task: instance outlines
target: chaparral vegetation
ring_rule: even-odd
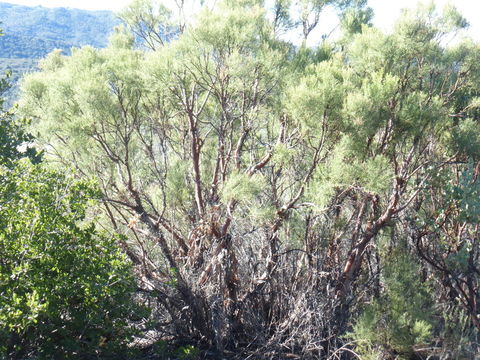
[[[480,244],[480,45],[461,34],[468,22],[450,5],[440,10],[429,4],[402,13],[390,34],[371,26],[372,11],[365,0],[226,0],[202,3],[178,1],[175,9],[156,1],[136,0],[119,14],[122,24],[114,29],[107,48],[81,47],[66,55],[54,50],[40,64],[40,70],[23,78],[17,113],[3,112],[0,167],[0,358],[51,358],[248,359],[472,359],[480,350]],[[310,45],[326,8],[339,13],[338,35],[318,37],[317,46]]]

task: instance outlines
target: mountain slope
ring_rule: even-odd
[[[67,8],[47,8],[40,6],[32,7],[0,2],[0,25],[5,35],[0,38],[0,71],[11,70],[14,86],[8,95],[10,105],[16,93],[15,83],[23,73],[34,70],[39,60],[55,49],[61,49],[68,54],[71,48],[86,45],[91,45],[95,47],[105,47],[108,42],[108,37],[114,26],[120,22],[111,11],[91,11]]]
[[[40,42],[42,46],[46,43],[58,44],[58,42],[64,43],[64,46],[74,46],[91,45],[97,47],[104,47],[107,43],[108,35],[112,29],[118,22],[113,13],[109,11],[93,11],[65,8],[47,8],[40,6],[32,7],[17,5],[6,3],[0,3],[0,18],[2,22],[2,27],[5,33],[14,36],[29,37],[33,48],[36,42]],[[4,50],[2,46],[0,50]]]

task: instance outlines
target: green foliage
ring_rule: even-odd
[[[292,4],[292,0],[275,0],[272,10],[274,18],[273,25],[276,31],[286,31],[294,26],[294,22],[291,16],[290,12],[290,8]]]
[[[341,109],[344,99],[346,89],[343,85],[345,75],[337,58],[330,61],[321,62],[313,67],[308,68],[307,72],[300,81],[298,85],[290,89],[291,93],[289,97],[289,110],[293,117],[302,121],[302,128],[305,131],[314,131],[319,133],[326,116],[333,127],[339,118],[339,109]]]
[[[32,137],[25,130],[28,121],[13,118],[11,114],[7,113],[2,113],[0,116],[0,164],[9,167],[14,166],[16,160],[20,158],[27,157],[34,163],[40,162],[41,155],[31,146]]]
[[[8,69],[12,72],[12,89],[6,94],[8,107],[12,105],[18,94],[18,81],[22,75],[38,69],[37,65],[40,59],[56,49],[60,49],[66,53],[70,53],[71,48],[90,44],[96,47],[105,47],[108,43],[107,39],[113,28],[119,22],[110,11],[90,11],[61,8],[30,7],[5,3],[0,3],[0,12],[3,26],[6,34],[0,38],[0,52],[2,56],[0,60],[0,73]]]
[[[452,146],[454,151],[458,151],[465,154],[473,160],[478,160],[480,153],[480,126],[479,121],[469,118],[461,122],[455,129],[452,135]]]
[[[477,224],[480,220],[480,182],[476,180],[475,169],[473,162],[469,162],[464,170],[459,175],[459,180],[457,184],[451,181],[445,185],[444,198],[446,202],[454,206],[458,212],[456,220],[472,224]],[[443,214],[439,214],[439,219],[442,218]],[[445,212],[447,209],[443,209]]]
[[[370,7],[365,7],[365,1],[359,0],[361,1],[355,1],[355,6],[349,7],[344,11],[340,20],[340,24],[343,31],[344,36],[350,36],[357,33],[360,33],[365,26],[372,26],[371,21],[373,17],[373,11]]]
[[[100,195],[91,181],[78,181],[50,170],[40,163],[40,156],[31,145],[33,138],[25,129],[27,122],[16,118],[11,113],[3,112],[0,121],[0,313],[0,358],[23,358],[32,356],[44,359],[106,356],[125,348],[134,331],[129,322],[133,314],[141,310],[133,301],[134,282],[131,266],[116,245],[115,238],[97,232],[94,225],[86,219],[87,207]]]
[[[177,351],[178,357],[181,360],[193,360],[198,359],[200,353],[199,349],[198,349],[191,345],[186,345],[188,346],[184,346],[180,347]]]
[[[264,179],[260,175],[250,176],[244,173],[237,173],[231,175],[228,180],[223,186],[221,193],[221,197],[224,202],[235,200],[245,202],[252,200],[260,193],[265,186]]]
[[[22,119],[16,119],[11,112],[5,111],[3,110],[4,100],[2,96],[0,99],[0,165],[8,167],[14,166],[15,161],[23,157],[28,157],[34,164],[40,160],[41,154],[38,154],[32,146],[31,147],[32,136],[25,131],[27,121]],[[9,80],[9,76],[8,76],[0,80],[0,97],[10,88]]]
[[[226,83],[228,96],[236,102],[224,114],[226,122],[237,130],[242,127],[252,127],[259,137],[273,136],[264,131],[274,123],[274,103],[269,103],[281,89],[271,89],[271,83],[280,83],[283,50],[272,49],[267,41],[270,33],[260,34],[267,31],[263,10],[257,5],[246,17],[239,9],[248,5],[238,2],[233,10],[201,13],[195,28],[188,29],[182,38],[167,45],[160,51],[145,53],[114,42],[109,48],[99,50],[87,47],[75,50],[70,57],[57,52],[51,53],[40,65],[43,72],[27,76],[22,89],[30,97],[23,99],[22,110],[35,117],[48,113],[49,122],[35,123],[36,130],[48,136],[48,141],[57,142],[59,135],[69,141],[56,143],[60,151],[73,146],[82,172],[109,174],[110,181],[121,181],[113,158],[104,157],[98,140],[105,141],[116,155],[129,153],[129,159],[135,163],[136,170],[133,174],[135,183],[148,190],[152,197],[158,198],[161,192],[157,178],[158,174],[151,166],[152,157],[146,157],[142,146],[151,142],[154,150],[163,148],[162,138],[155,135],[159,131],[172,138],[176,149],[171,155],[165,177],[166,198],[169,204],[181,207],[188,206],[193,186],[190,163],[176,144],[181,144],[187,124],[179,97],[184,86],[191,87],[199,80],[198,96],[206,101],[204,111],[200,114],[202,124],[212,120],[218,124],[221,111],[217,94],[219,84],[198,72],[204,65],[203,51],[210,52],[205,64],[207,71],[216,71],[213,62],[220,56],[224,71],[229,73]],[[204,154],[201,165],[204,178],[211,177],[215,168],[214,160],[217,141],[211,132],[202,148]],[[243,115],[244,126],[238,121],[244,96],[262,99],[262,103]],[[234,196],[227,193],[238,185],[232,170],[232,179],[222,186],[225,199],[231,200]],[[258,188],[262,186],[261,176],[254,176],[243,184]],[[252,198],[258,191],[233,191],[243,199]],[[124,125],[129,135],[128,149],[123,147],[125,133],[121,129]],[[254,95],[252,86],[258,76],[261,80],[256,86],[258,93]],[[113,38],[127,36],[119,28]],[[206,90],[210,88],[216,94],[209,97]],[[201,134],[208,132],[208,127],[202,125]],[[122,116],[122,108],[127,111],[127,117]],[[152,121],[152,116],[160,118],[159,122]],[[260,113],[265,120],[257,120]],[[236,132],[234,141],[239,140]],[[154,199],[153,204],[160,204]]]
[[[462,309],[456,309],[452,311],[446,311],[441,314],[441,317],[445,325],[441,332],[441,336],[444,340],[443,347],[448,351],[446,351],[452,358],[461,359],[468,359],[474,357],[478,351],[477,350],[475,345],[476,341],[474,340],[478,335],[478,331],[470,326],[470,320],[467,314]]]
[[[132,49],[134,45],[134,36],[130,33],[128,32],[124,26],[116,26],[112,34],[109,38],[109,44],[112,48],[119,49]]]
[[[138,0],[123,13],[127,28],[117,28],[107,48],[82,47],[67,55],[54,51],[40,64],[41,71],[24,78],[20,113],[33,117],[32,125],[53,166],[75,165],[81,178],[98,177],[112,227],[125,231],[125,246],[142,271],[142,283],[158,301],[162,319],[174,319],[159,325],[179,340],[201,339],[218,350],[260,338],[274,349],[305,349],[326,334],[342,335],[355,312],[364,305],[362,314],[353,321],[352,337],[365,358],[412,357],[417,347],[431,341],[443,325],[433,322],[432,306],[448,302],[430,296],[439,290],[419,280],[444,267],[449,279],[457,273],[466,284],[475,284],[474,260],[479,191],[475,163],[480,152],[478,143],[480,48],[468,41],[453,49],[443,46],[446,33],[464,27],[464,21],[450,8],[441,16],[428,7],[417,13],[406,12],[391,35],[366,25],[370,15],[363,1],[276,1],[279,24],[272,24],[260,0],[226,0],[202,9],[190,24],[184,24],[161,3]],[[278,38],[279,28],[294,25],[286,9],[297,6],[306,38],[320,11],[328,4],[345,10],[343,26],[346,33],[339,43],[324,41],[318,49],[299,47]],[[41,288],[12,298],[11,303],[24,310],[10,312],[14,322],[25,328],[45,312]],[[195,347],[182,347],[176,352],[159,343],[157,347],[163,356],[196,357]],[[377,240],[386,229],[391,229],[390,254],[384,254]],[[338,349],[338,342],[317,348]],[[434,253],[431,257],[420,252],[422,246]],[[465,174],[460,171],[466,160],[470,165]],[[398,243],[406,237],[418,243]],[[454,300],[455,308],[469,304]],[[26,320],[20,315],[30,308]]]
[[[130,266],[112,237],[99,234],[91,223],[85,221],[85,213],[91,198],[99,196],[90,183],[76,181],[46,169],[41,165],[31,165],[27,159],[16,163],[12,169],[1,166],[0,171],[0,341],[0,356],[11,358],[29,354],[45,358],[73,358],[97,355],[106,356],[126,345],[133,333],[128,320],[138,308],[131,299],[135,285]]]
[[[9,108],[13,105],[14,101],[17,97],[18,93],[18,87],[21,77],[26,73],[33,71],[37,68],[38,59],[32,59],[24,58],[26,59],[12,58],[0,58],[0,73],[10,73],[9,79],[8,79],[11,85],[4,93],[5,101],[4,107]]]
[[[388,358],[395,354],[398,359],[410,359],[416,346],[423,345],[430,341],[434,324],[431,309],[431,292],[427,283],[423,283],[419,278],[419,267],[409,256],[400,250],[396,250],[387,256],[384,272],[384,293],[370,304],[366,305],[362,313],[355,322],[352,333],[348,334],[356,344],[356,350],[364,359],[379,359]]]
[[[265,37],[261,35],[266,31],[266,23],[263,15],[265,14],[264,10],[255,0],[253,5],[246,1],[221,1],[218,8],[213,11],[206,9],[201,13],[198,20],[199,24],[196,29],[195,33],[199,40],[210,44],[221,53],[239,46],[245,48],[241,50],[251,51],[257,49],[261,42]],[[248,8],[248,13],[244,12]]]
[[[181,360],[194,360],[199,359],[200,354],[200,350],[192,345],[174,346],[167,343],[166,341],[160,340],[153,345],[153,351],[155,355],[159,357],[159,359],[164,360],[172,359],[173,358]]]
[[[346,124],[347,127],[352,129],[353,133],[362,138],[368,138],[375,134],[378,129],[389,115],[389,110],[388,105],[389,101],[394,95],[397,90],[398,78],[390,74],[386,74],[372,72],[364,78],[358,91],[350,93],[346,101],[346,118],[350,120]]]
[[[362,191],[374,194],[383,194],[388,191],[393,179],[393,170],[387,158],[381,155],[363,160],[356,158],[355,146],[350,137],[345,136],[337,145],[333,150],[329,161],[318,167],[317,173],[309,191],[311,195],[319,205],[321,207],[327,206],[331,198],[335,193],[335,189],[344,189],[350,187],[356,187],[361,189]]]
[[[165,42],[170,40],[177,30],[171,20],[172,13],[161,1],[141,0],[134,0],[122,11],[118,15],[136,37],[140,44],[149,48],[154,49],[160,46]]]

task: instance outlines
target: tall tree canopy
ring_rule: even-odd
[[[440,14],[431,6],[404,13],[391,35],[366,25],[371,16],[363,1],[300,1],[304,37],[308,37],[321,9],[331,3],[343,12],[344,37],[337,44],[326,40],[315,50],[281,40],[279,27],[295,26],[289,1],[275,1],[272,17],[261,1],[226,0],[204,8],[190,24],[160,6],[138,1],[124,13],[127,26],[116,30],[107,49],[81,48],[66,57],[55,51],[42,62],[41,71],[24,79],[21,112],[31,117],[50,162],[61,169],[74,164],[80,177],[97,177],[103,194],[104,224],[129,237],[122,245],[137,267],[142,288],[157,301],[164,334],[210,346],[221,354],[224,350],[258,351],[266,357],[290,351],[304,357],[333,356],[353,350],[344,346],[346,333],[358,343],[357,351],[380,357],[411,356],[418,346],[443,337],[453,341],[455,330],[448,319],[467,319],[459,344],[480,329],[478,298],[478,158],[480,151],[478,114],[479,46],[468,40],[446,47],[446,39],[467,24],[452,7]],[[399,328],[397,336],[376,337],[377,332],[384,331],[382,313]],[[422,287],[412,306],[399,307],[412,286]],[[459,346],[457,351],[473,351],[469,346]],[[434,300],[435,314],[426,312]],[[407,283],[418,276],[423,281]],[[378,302],[365,308],[372,298]]]

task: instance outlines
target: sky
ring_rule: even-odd
[[[31,6],[41,5],[47,7],[67,7],[91,10],[108,10],[119,11],[128,4],[131,0],[1,0],[7,2]],[[400,9],[414,7],[419,0],[369,0],[368,3],[374,10],[375,15],[374,24],[384,30],[388,31],[400,13]],[[475,39],[480,41],[480,0],[434,0],[434,2],[440,10],[446,3],[452,3],[466,18],[471,25],[467,33]]]

